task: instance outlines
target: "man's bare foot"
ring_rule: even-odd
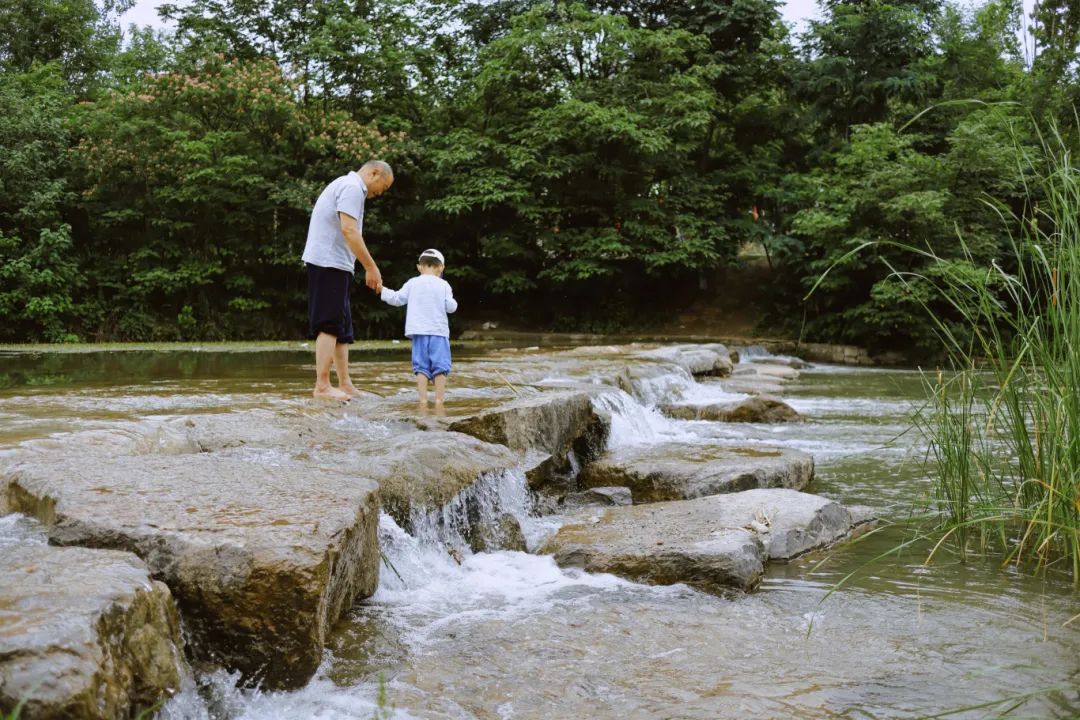
[[[365,394],[351,384],[343,384],[339,385],[339,389],[343,392],[347,394],[351,397],[360,397]]]
[[[424,402],[417,402],[417,411],[418,415],[423,416],[427,416],[429,413],[428,403]]]
[[[312,395],[318,399],[322,399],[346,402],[350,400],[352,396],[341,390],[329,386],[324,388],[316,387]]]
[[[434,405],[434,411],[433,411],[436,416],[443,417],[447,414],[443,402],[436,401]]]

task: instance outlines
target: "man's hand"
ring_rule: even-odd
[[[381,293],[382,287],[383,286],[381,274],[379,270],[376,266],[373,265],[369,268],[365,269],[365,282],[367,286],[376,293]]]

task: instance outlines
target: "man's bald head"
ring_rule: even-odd
[[[377,197],[385,192],[394,182],[393,170],[389,164],[380,160],[370,160],[363,164],[358,172],[367,187],[369,198]]]

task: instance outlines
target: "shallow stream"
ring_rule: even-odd
[[[296,693],[266,693],[236,688],[236,679],[224,673],[207,676],[164,708],[163,718],[595,718],[907,718],[930,716],[1080,718],[1080,621],[1063,625],[1080,611],[1080,596],[1066,576],[1033,576],[983,560],[961,565],[944,553],[927,566],[925,546],[874,563],[875,558],[909,537],[900,529],[881,532],[830,553],[771,567],[761,588],[753,594],[721,598],[680,587],[647,587],[615,578],[559,569],[550,558],[512,551],[450,557],[434,528],[409,536],[384,515],[380,540],[394,571],[384,567],[376,597],[356,606],[339,627],[316,678]],[[613,403],[613,443],[649,443],[669,438],[705,444],[778,445],[811,452],[817,461],[817,477],[809,490],[851,504],[873,505],[886,518],[903,519],[929,492],[918,439],[906,433],[908,413],[923,394],[918,372],[816,366],[784,390],[784,397],[808,422],[775,426],[666,420],[647,405],[678,396],[686,400],[726,397],[725,381],[698,382],[674,372]],[[312,358],[296,351],[246,352],[81,353],[66,355],[0,354],[0,453],[22,441],[71,430],[124,428],[148,420],[244,408],[292,408],[308,401]],[[549,385],[590,376],[588,351],[556,356],[536,349],[458,352],[447,404],[472,407],[505,397],[520,384]],[[401,405],[411,398],[406,355],[372,355],[354,362],[356,385]],[[558,527],[559,517],[532,517],[522,476],[510,472],[490,489],[524,518],[531,545]],[[0,517],[0,544],[40,541],[29,522]],[[384,422],[358,402],[345,420],[357,433],[377,436]],[[1017,707],[1014,697],[1045,689]]]

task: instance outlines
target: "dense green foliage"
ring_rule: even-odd
[[[934,335],[920,315],[940,267],[894,244],[930,249],[956,272],[972,274],[981,263],[1016,264],[1009,240],[1038,180],[1016,157],[1052,119],[1072,143],[1080,17],[1069,2],[1041,2],[1032,20],[1038,52],[1025,58],[1017,38],[1021,9],[1014,0],[989,0],[977,9],[940,0],[828,0],[806,34],[793,38],[779,17],[777,0],[588,0],[576,4],[554,0],[328,2],[196,0],[162,8],[172,22],[166,34],[117,26],[127,1],[50,0],[0,7],[0,276],[0,340],[147,340],[300,337],[305,329],[304,277],[300,260],[311,204],[323,185],[371,157],[387,158],[397,169],[397,184],[368,208],[364,235],[390,285],[409,277],[418,249],[440,246],[468,322],[499,318],[522,326],[606,330],[652,323],[686,302],[710,302],[718,274],[734,266],[746,242],[763,244],[772,269],[767,320],[773,328],[815,340],[857,342],[877,351],[931,349]],[[399,333],[398,316],[358,289],[355,312],[361,336]],[[943,305],[938,314],[961,328],[961,318]],[[893,270],[924,277],[901,283]]]

